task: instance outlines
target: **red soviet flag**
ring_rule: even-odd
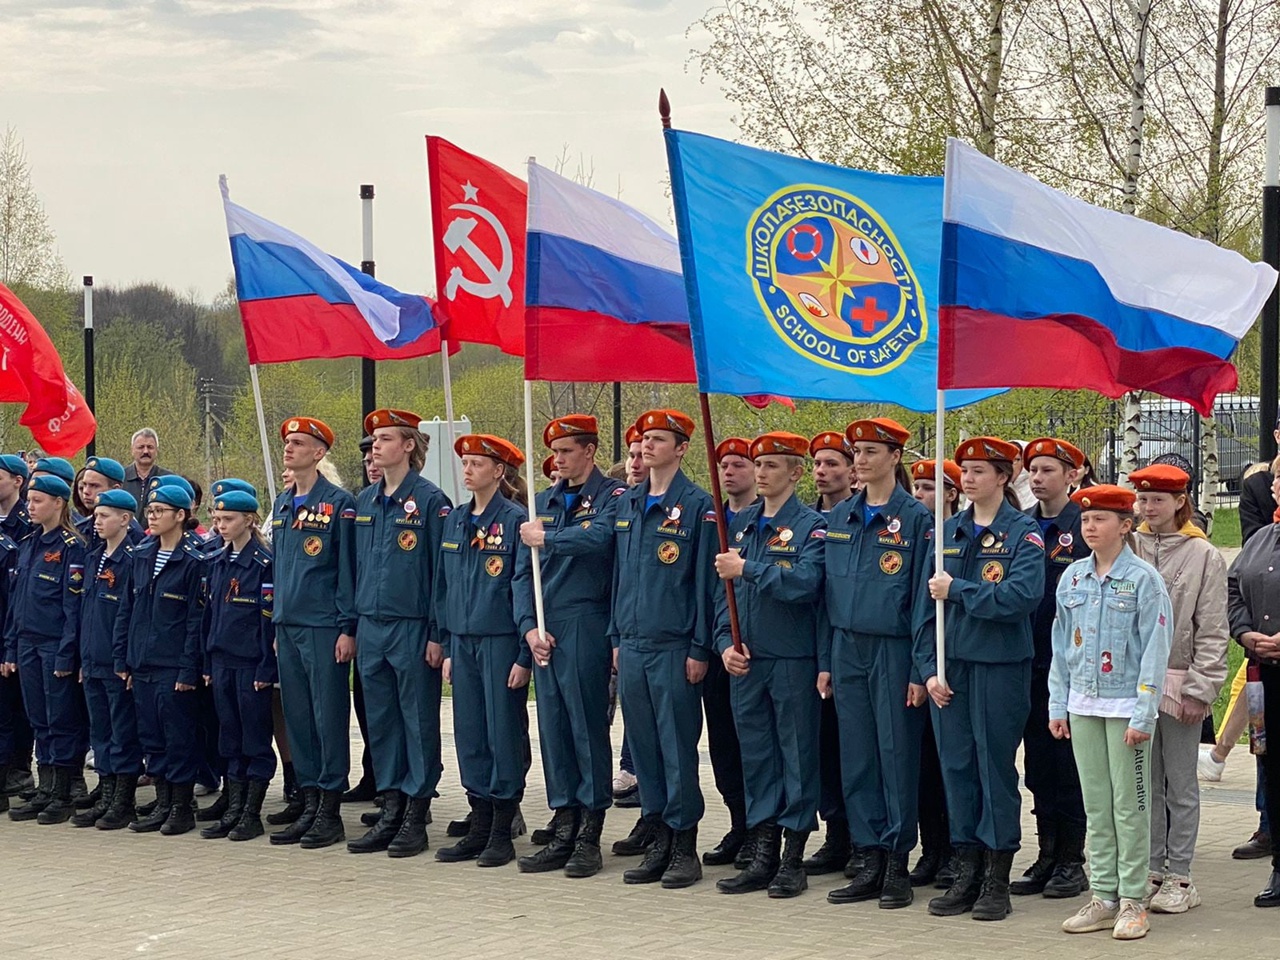
[[[96,433],[96,421],[80,392],[66,376],[59,354],[41,325],[11,290],[0,283],[0,401],[27,404],[19,422],[28,427],[39,446],[50,454],[67,457],[79,452]]]
[[[464,151],[441,137],[427,136],[427,146],[437,288],[436,313],[444,325],[444,334],[449,341],[491,344],[512,356],[524,356],[525,264],[527,184],[493,164]]]

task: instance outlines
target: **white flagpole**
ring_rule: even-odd
[[[273,463],[272,463],[257,367],[256,363],[249,366],[259,428],[270,503],[274,504],[276,494]]]
[[[455,499],[461,502],[464,488],[459,471],[459,461],[454,448],[456,440],[455,420],[448,340],[442,337],[441,342],[442,376],[445,396],[446,415],[449,447],[446,453],[452,474]]]
[[[532,382],[526,379],[524,383],[526,478],[528,490],[528,518],[531,523],[536,520],[534,457],[533,453],[534,437],[532,415]],[[537,626],[540,638],[545,642],[546,635],[544,606],[539,548],[531,548],[534,597]],[[549,660],[540,660],[538,665],[545,667],[549,665]]]
[[[935,448],[935,515],[934,548],[935,570],[940,573],[944,570],[944,548],[943,544],[945,519],[945,477],[944,466],[945,448],[944,437],[945,415],[945,391],[938,389],[936,399]],[[942,687],[946,687],[945,646],[945,601],[938,599],[935,603],[935,630],[937,678]]]

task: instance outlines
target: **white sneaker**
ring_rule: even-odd
[[[1149,872],[1147,880],[1147,885],[1146,894],[1143,901],[1145,905],[1149,905],[1153,898],[1157,895],[1161,888],[1165,878],[1163,874],[1153,872]]]
[[[1202,745],[1197,763],[1197,775],[1200,780],[1208,782],[1220,782],[1225,768],[1225,760],[1219,761],[1213,755],[1213,745]]]
[[[1201,897],[1189,877],[1170,874],[1165,877],[1160,889],[1151,900],[1149,905],[1151,910],[1158,913],[1173,914],[1184,913],[1201,904]]]
[[[1070,934],[1086,933],[1113,929],[1119,913],[1119,904],[1114,901],[1109,903],[1095,896],[1073,916],[1061,923],[1063,931]]]
[[[1119,912],[1112,931],[1112,938],[1119,940],[1132,940],[1144,938],[1149,930],[1148,914],[1140,901],[1131,899],[1122,899],[1120,903]]]
[[[84,765],[86,769],[90,769],[91,770],[96,769],[95,764],[95,754],[92,748],[91,748],[86,752]]]
[[[635,775],[625,770],[619,769],[612,781],[612,791],[615,796],[625,796],[635,790],[638,786],[638,782]]]

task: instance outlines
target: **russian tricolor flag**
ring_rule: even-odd
[[[251,364],[359,356],[377,360],[404,359],[432,354],[440,350],[440,335],[427,297],[399,292],[346,263],[327,254],[302,237],[231,202],[225,177],[220,182],[235,274],[237,295]]]
[[[939,389],[1009,386],[1091,389],[1115,398],[1128,391],[1148,391],[1187,402],[1207,416],[1217,395],[1237,388],[1237,375],[1230,359],[1276,282],[1276,271],[1264,264],[1251,264],[1238,254],[1150,222],[1084,203],[1000,164],[959,141],[949,139],[946,157],[940,321]]]

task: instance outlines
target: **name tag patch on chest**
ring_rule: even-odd
[[[450,552],[459,552],[461,548],[460,543],[455,541],[441,541],[441,549]]]
[[[672,540],[665,540],[657,547],[657,556],[660,561],[665,564],[672,564],[680,557],[680,548],[679,544]]]
[[[845,543],[850,542],[851,538],[851,534],[846,531],[835,531],[828,529],[825,534],[825,538],[828,542]]]
[[[615,530],[622,531],[629,530],[632,521],[629,519],[624,520],[620,519],[615,521]]]

